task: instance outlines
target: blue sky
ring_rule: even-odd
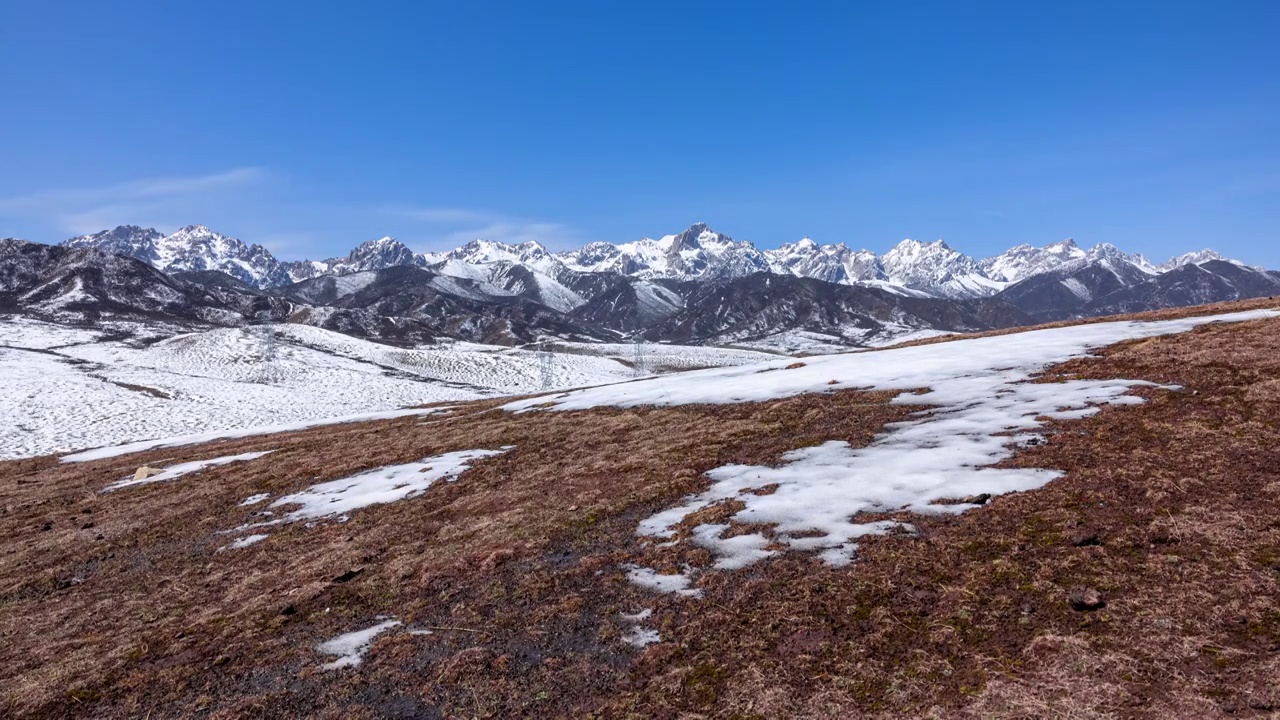
[[[137,1],[24,3],[9,1],[0,30],[0,94],[0,234],[49,242],[124,222],[171,228],[199,222],[293,258],[332,256],[368,239],[391,234],[418,249],[441,249],[477,236],[506,241],[536,239],[559,249],[594,240],[625,241],[675,232],[698,220],[764,248],[810,236],[884,252],[903,237],[946,240],[955,248],[982,257],[1021,242],[1043,244],[1071,236],[1085,246],[1104,241],[1160,258],[1208,245],[1251,262],[1280,267],[1280,2],[731,3],[655,2],[182,3]]]

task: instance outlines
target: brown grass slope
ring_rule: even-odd
[[[1183,385],[1184,391],[1144,390],[1150,402],[1052,426],[1049,442],[1023,451],[1010,463],[1069,471],[1038,491],[1008,495],[959,517],[911,518],[920,533],[867,539],[852,567],[832,569],[798,553],[737,571],[701,575],[702,600],[652,594],[627,583],[623,567],[628,562],[708,565],[704,550],[659,554],[636,538],[637,521],[706,486],[700,473],[725,463],[775,463],[785,451],[835,438],[861,445],[914,408],[886,404],[891,394],[844,391],[755,404],[508,415],[492,401],[462,406],[446,417],[355,424],[72,464],[41,458],[0,464],[0,717],[77,717],[1053,717],[1262,716],[1280,708],[1280,321],[1266,320],[1119,345],[1055,368],[1044,377],[1122,377]],[[443,451],[517,446],[412,499],[358,511],[349,522],[284,526],[250,549],[218,552],[232,537],[219,533],[253,518],[237,503],[254,493],[282,494],[372,467],[421,459]],[[317,642],[373,624],[383,614],[434,634],[387,633],[354,670],[321,672]],[[153,485],[99,492],[137,467],[267,449],[274,454]],[[664,642],[639,651],[619,639],[630,626],[619,616],[649,607]],[[1107,606],[1091,613],[1071,609],[1069,594],[1085,586],[1102,592]]]

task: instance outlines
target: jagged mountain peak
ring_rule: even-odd
[[[1242,264],[1237,261],[1227,259],[1216,251],[1207,248],[1202,250],[1189,252],[1172,258],[1158,267],[1162,270],[1172,270],[1187,265],[1199,265],[1203,263],[1218,260],[1230,262],[1234,264]]]
[[[517,263],[528,262],[542,262],[552,258],[552,254],[539,242],[532,240],[514,244],[477,238],[458,248],[443,254],[444,259],[462,261],[475,264],[485,264],[505,261]]]
[[[696,250],[702,248],[707,244],[732,244],[736,241],[729,237],[713,230],[705,223],[697,222],[677,235],[664,237],[664,240],[669,240],[671,244],[671,251],[678,251],[682,249]]]

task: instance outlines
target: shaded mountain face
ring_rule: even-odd
[[[1020,309],[1039,323],[1079,317],[1091,317],[1268,296],[1280,294],[1280,274],[1260,270],[1227,261],[1213,260],[1199,264],[1190,263],[1154,276],[1133,263],[1108,256],[1101,259],[1034,276],[1011,286],[995,297]]]
[[[242,322],[243,318],[236,308],[204,289],[172,278],[139,260],[94,249],[43,245],[12,239],[0,240],[0,312],[19,313],[55,322],[92,323],[110,320],[156,321],[230,325]]]
[[[1095,261],[1069,264],[1062,268],[1032,276],[1007,288],[996,297],[1020,309],[1038,321],[1045,322],[1060,320],[1081,315],[1085,307],[1098,298],[1148,281],[1152,277],[1130,262],[1109,256]]]
[[[504,345],[532,342],[546,336],[587,341],[611,339],[613,335],[582,324],[547,306],[518,296],[493,296],[477,281],[442,275],[420,268],[399,266],[352,276],[318,278],[283,289],[280,294],[300,301],[324,305],[307,311],[305,321],[325,328],[356,335],[384,339],[421,341],[441,337]]]
[[[699,288],[698,282],[663,279],[645,280],[622,276],[615,276],[610,287],[598,290],[590,301],[574,310],[572,315],[586,324],[625,334],[630,334],[656,326],[684,309],[687,297]]]
[[[646,339],[679,342],[726,344],[759,340],[787,331],[803,331],[840,338],[852,345],[866,345],[889,341],[896,337],[917,330],[966,331],[1017,326],[1029,322],[1029,317],[1002,301],[987,299],[970,301],[907,297],[876,288],[833,284],[808,278],[760,273],[711,286],[700,286],[689,295],[682,309],[643,334]]]
[[[1210,260],[1202,263],[1187,263],[1143,282],[1097,298],[1082,309],[1084,314],[1098,316],[1141,311],[1166,307],[1188,306],[1223,301],[1280,295],[1280,273],[1264,271],[1222,260]]]

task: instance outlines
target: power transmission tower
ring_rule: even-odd
[[[554,385],[554,353],[542,349],[538,354],[541,385],[541,390],[550,390]]]
[[[646,374],[644,351],[644,343],[642,338],[638,336],[633,339],[633,373],[636,378]]]
[[[257,313],[259,324],[258,332],[259,338],[259,357],[260,363],[259,382],[266,384],[272,384],[276,379],[275,365],[276,353],[270,306],[266,306]]]

